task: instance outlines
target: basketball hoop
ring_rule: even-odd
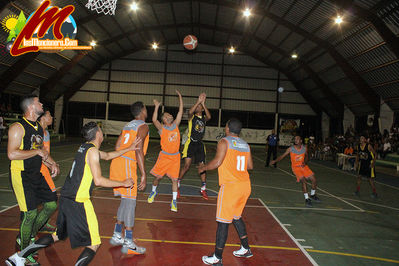
[[[98,13],[103,13],[106,15],[115,15],[116,4],[117,0],[88,0],[88,2],[86,5],[86,7],[90,10],[95,11]]]

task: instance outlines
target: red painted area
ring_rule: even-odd
[[[171,212],[169,204],[171,199],[171,195],[158,195],[152,204],[146,203],[147,195],[139,194],[136,212],[136,218],[169,220],[173,222],[137,220],[133,232],[134,238],[139,239],[138,244],[147,248],[147,253],[143,255],[123,255],[120,251],[120,247],[112,247],[109,243],[109,238],[102,238],[102,245],[99,250],[91,265],[204,265],[201,260],[202,255],[209,255],[213,252],[216,230],[215,214],[216,210],[216,198],[212,197],[207,202],[200,197],[182,197],[178,203],[178,213]],[[298,248],[291,239],[257,199],[249,199],[243,215],[247,228],[250,244],[254,245],[293,248]],[[232,251],[239,248],[227,246],[224,251],[223,261],[225,265],[312,265],[300,250],[285,250],[270,248],[251,248],[254,256],[248,259],[237,258],[232,255]],[[110,237],[113,231],[116,213],[119,203],[119,199],[113,197],[110,191],[95,191],[93,201],[99,223],[101,236]],[[44,250],[39,251],[39,262],[43,265],[74,265],[82,249],[71,250],[69,241],[59,241],[54,245]],[[18,232],[1,229],[0,234],[1,241],[0,260],[3,261],[15,251],[15,238]],[[19,211],[17,207],[0,214],[0,228],[17,228],[19,224]],[[235,228],[231,224],[227,244],[240,244]],[[184,242],[197,242],[197,244],[171,243],[154,242],[160,240]],[[52,223],[55,224],[56,216],[53,216]]]

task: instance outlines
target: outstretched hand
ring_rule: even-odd
[[[158,100],[154,99],[153,98],[153,102],[155,106],[155,107],[159,107],[160,106],[160,102]]]
[[[134,186],[134,182],[133,179],[129,178],[127,179],[123,182],[123,186],[127,188],[132,188]]]
[[[142,142],[142,139],[140,137],[136,137],[136,138],[132,144],[129,148],[129,150],[138,150],[141,148],[137,146]]]
[[[180,98],[181,97],[183,96],[181,94],[180,91],[176,90],[176,92]]]

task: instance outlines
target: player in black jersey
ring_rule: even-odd
[[[205,163],[205,147],[202,141],[203,137],[205,133],[206,122],[211,119],[211,115],[205,104],[206,98],[206,94],[202,93],[199,97],[196,104],[192,106],[189,111],[188,138],[184,145],[182,156],[184,159],[184,166],[181,170],[179,176],[178,183],[178,187],[180,187],[180,182],[183,178],[185,174],[189,169],[194,157],[194,163],[200,166]],[[200,192],[203,198],[207,200],[208,198],[206,190],[206,172],[199,173],[201,180],[202,184]],[[205,116],[202,114],[205,110]],[[180,190],[178,190],[178,195],[180,194]]]
[[[50,170],[54,178],[59,172],[59,167],[49,155],[47,151],[43,148],[43,129],[37,119],[43,112],[43,108],[37,96],[33,95],[25,96],[21,103],[21,108],[23,112],[23,116],[21,120],[11,125],[8,134],[8,143],[7,154],[9,159],[11,160],[10,171],[11,184],[17,200],[21,213],[21,222],[19,236],[17,241],[22,249],[28,246],[31,240],[31,237],[35,237],[38,231],[47,221],[57,208],[57,197],[56,193],[52,192],[40,171],[43,162]],[[33,257],[27,258],[32,263],[36,263]],[[37,208],[40,204],[44,204],[40,212]]]
[[[372,189],[371,197],[376,198],[377,194],[374,182],[375,174],[375,164],[376,154],[374,150],[371,145],[367,143],[364,134],[360,138],[360,143],[357,148],[356,164],[358,171],[357,184],[356,191],[353,193],[358,196],[359,195],[360,187],[362,176],[368,178],[370,185]]]
[[[127,179],[123,182],[115,181],[109,179],[102,176],[99,159],[110,160],[132,150],[136,150],[137,145],[142,141],[138,137],[129,148],[107,153],[99,150],[103,140],[103,135],[102,131],[95,122],[90,122],[83,126],[82,133],[86,142],[80,146],[75,156],[74,162],[62,188],[59,204],[59,212],[57,218],[57,229],[55,234],[43,236],[39,239],[20,252],[13,255],[6,260],[7,265],[24,265],[26,258],[38,250],[46,247],[59,240],[62,240],[69,236],[72,248],[79,247],[85,247],[78,259],[76,265],[88,265],[94,257],[97,250],[101,243],[96,215],[90,199],[94,185],[104,187],[132,187],[134,184],[132,179]]]

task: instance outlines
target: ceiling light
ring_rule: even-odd
[[[152,45],[152,47],[155,51],[158,47],[158,44],[154,42]]]
[[[229,53],[232,54],[235,52],[235,48],[234,47],[230,47],[229,49]]]
[[[251,14],[251,12],[249,8],[247,8],[243,11],[243,15],[246,17],[249,17]]]
[[[130,5],[131,9],[131,10],[136,11],[138,10],[138,4],[135,2],[134,2]]]
[[[90,46],[95,47],[96,45],[96,43],[93,39],[90,43]]]
[[[291,56],[291,58],[296,59],[298,58],[298,54],[297,53],[293,53]]]
[[[341,24],[343,22],[343,18],[342,17],[338,15],[335,19],[335,23],[337,24]]]

